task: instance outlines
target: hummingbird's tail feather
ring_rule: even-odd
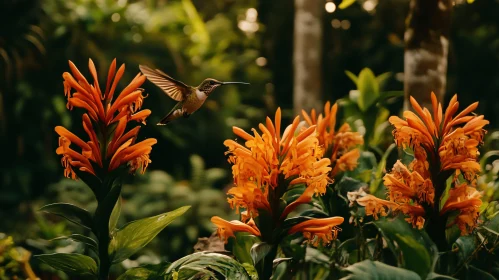
[[[175,109],[177,110],[173,110],[163,118],[160,121],[157,125],[166,125],[172,121],[182,116],[183,116],[183,110],[181,109]]]

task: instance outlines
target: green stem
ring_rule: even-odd
[[[111,265],[108,253],[109,241],[110,241],[109,234],[104,232],[100,233],[99,233],[98,239],[99,245],[99,258],[100,262],[99,267],[99,280],[107,280],[108,278],[110,267]]]
[[[273,269],[273,262],[277,254],[277,245],[273,245],[272,248],[260,263],[260,266],[258,270],[259,274],[259,279],[266,280],[266,279],[270,279],[272,277]]]
[[[435,192],[435,196],[434,200],[433,207],[427,209],[427,213],[429,214],[429,222],[426,229],[429,236],[433,241],[436,245],[439,251],[443,252],[448,250],[447,238],[445,233],[446,229],[447,215],[440,215],[440,202],[444,193],[446,186],[447,173],[433,170],[432,174],[434,174],[433,179]],[[440,167],[440,164],[436,165]]]

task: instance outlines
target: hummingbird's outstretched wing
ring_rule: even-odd
[[[141,72],[153,83],[163,90],[168,96],[177,101],[181,101],[185,100],[191,91],[189,86],[179,81],[174,79],[158,69],[154,70],[148,67],[143,65],[139,65]]]

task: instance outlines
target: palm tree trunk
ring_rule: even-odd
[[[324,0],[295,0],[294,42],[293,59],[294,67],[294,87],[293,102],[295,113],[299,114],[302,109],[309,110],[313,108],[317,109],[321,109],[322,77],[322,46],[323,26]]]
[[[446,86],[447,61],[449,46],[449,37],[451,20],[452,0],[411,0],[409,14],[407,20],[407,27],[405,32],[404,79],[405,102],[404,107],[408,110],[409,100],[409,96],[413,96],[421,105],[427,108],[431,108],[430,92],[435,92],[439,101],[442,102],[444,97]]]

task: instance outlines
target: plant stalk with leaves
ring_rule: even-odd
[[[412,150],[415,159],[407,166],[398,160],[390,173],[384,176],[384,183],[388,190],[389,200],[379,199],[370,194],[356,200],[360,205],[365,206],[366,214],[376,216],[380,214],[386,217],[388,209],[403,213],[409,223],[420,229],[425,228],[429,235],[441,251],[447,251],[449,242],[446,236],[446,230],[454,226],[458,227],[462,235],[467,235],[477,226],[480,207],[482,203],[480,199],[481,195],[476,189],[477,178],[480,171],[480,166],[477,160],[479,154],[478,147],[482,142],[485,131],[483,127],[489,122],[483,116],[469,115],[478,107],[478,102],[474,103],[455,116],[459,105],[456,94],[451,100],[447,109],[443,113],[442,106],[437,100],[436,96],[432,93],[431,97],[433,110],[433,115],[427,109],[420,106],[415,99],[411,97],[411,103],[416,113],[409,111],[404,112],[405,121],[393,115],[389,121],[395,126],[394,135],[396,144],[400,147]]]
[[[62,126],[58,126],[54,129],[59,135],[59,146],[55,152],[62,157],[61,162],[65,169],[63,174],[69,178],[82,180],[92,189],[98,204],[94,214],[72,204],[56,203],[44,206],[41,210],[61,216],[90,230],[94,236],[75,234],[67,237],[86,244],[89,250],[89,255],[56,253],[36,256],[41,260],[55,268],[70,273],[97,278],[101,280],[108,279],[110,266],[126,259],[149,243],[163,228],[189,208],[183,207],[171,212],[132,222],[118,229],[116,227],[120,212],[121,181],[127,172],[134,173],[139,168],[143,174],[150,162],[149,155],[156,140],[152,138],[138,142],[137,138],[140,127],[136,126],[126,131],[127,125],[131,125],[134,121],[145,123],[145,119],[151,114],[150,110],[140,110],[144,99],[143,92],[139,87],[146,79],[140,73],[113,99],[116,88],[125,70],[124,64],[116,72],[116,59],[112,62],[108,73],[105,90],[101,91],[95,66],[89,59],[89,68],[94,81],[91,85],[70,60],[69,64],[72,74],[68,72],[63,73],[65,94],[68,99],[67,107],[72,110],[73,106],[87,110],[83,115],[83,127],[89,139],[85,141]],[[77,146],[82,152],[74,150]]]
[[[332,240],[336,239],[338,230],[337,226],[343,222],[343,217],[313,218],[304,216],[287,218],[289,214],[301,204],[309,203],[314,195],[323,195],[330,181],[328,175],[331,170],[329,158],[323,158],[324,150],[317,137],[315,125],[305,128],[299,128],[300,119],[298,115],[281,136],[281,109],[276,110],[274,122],[267,117],[266,124],[259,124],[260,134],[255,128],[252,135],[237,127],[233,128],[234,133],[246,141],[243,145],[231,140],[227,140],[223,143],[229,148],[228,154],[232,169],[235,186],[228,191],[229,196],[228,203],[239,213],[240,207],[245,209],[241,214],[241,220],[227,221],[215,216],[211,220],[217,227],[217,234],[227,242],[228,237],[235,237],[235,232],[246,232],[260,237],[261,242],[255,243],[251,249],[251,256],[255,267],[261,279],[269,279],[273,271],[273,263],[277,253],[279,244],[285,235],[301,232],[306,239],[316,246],[320,243],[328,244]]]

